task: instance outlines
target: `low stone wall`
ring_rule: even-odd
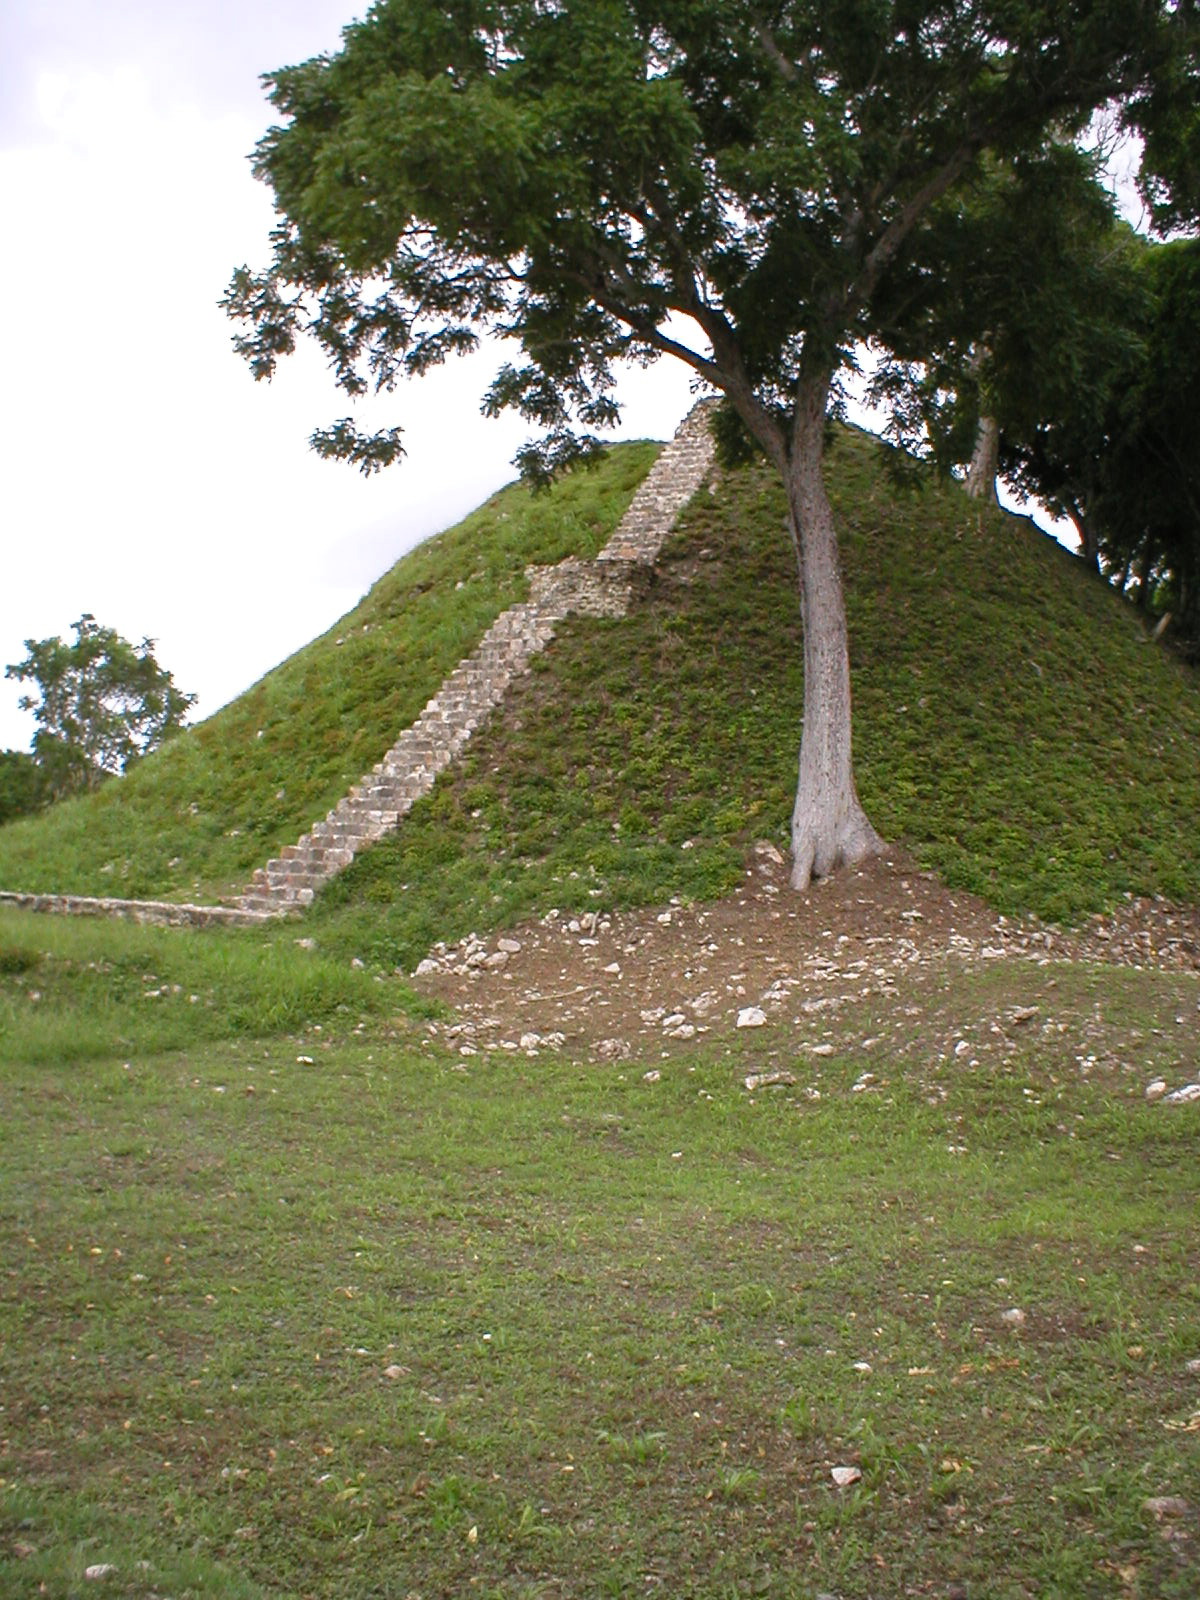
[[[181,904],[169,902],[127,900],[116,898],[0,891],[0,906],[21,910],[66,915],[120,918],[145,924],[191,927],[230,926],[236,927],[259,926],[273,919],[271,915],[241,907]]]

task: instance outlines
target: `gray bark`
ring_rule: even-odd
[[[851,697],[847,623],[833,518],[823,479],[824,433],[829,386],[828,376],[804,380],[800,386],[786,474],[790,529],[798,561],[804,648],[804,716],[799,762],[799,779],[792,821],[793,887],[804,890],[814,877],[822,877],[882,849],[882,843],[858,801],[852,766]]]
[[[1000,429],[995,417],[982,415],[979,420],[974,448],[966,479],[966,492],[969,498],[976,500],[990,498],[993,502],[997,502],[996,483],[999,461]]]

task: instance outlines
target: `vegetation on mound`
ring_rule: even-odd
[[[501,612],[527,595],[526,564],[551,564],[571,555],[592,556],[606,543],[658,452],[657,445],[637,443],[614,446],[593,468],[569,473],[545,496],[511,485],[453,528],[419,546],[382,577],[352,612],[226,707],[95,794],[0,830],[0,887],[29,891],[59,891],[136,898],[211,899],[235,889],[262,863],[325,814],[352,784],[375,764]]]
[[[1000,909],[1072,922],[1130,892],[1200,900],[1200,702],[1197,675],[1148,643],[1135,615],[1097,578],[1026,520],[971,505],[953,484],[898,493],[880,443],[862,434],[841,434],[829,478],[842,535],[856,691],[856,768],[869,815],[887,838],[903,842],[952,886],[980,893]],[[620,622],[573,621],[467,753],[400,831],[360,859],[323,894],[313,917],[322,942],[408,965],[433,943],[548,908],[714,896],[736,883],[747,844],[764,835],[786,850],[803,688],[798,610],[781,493],[764,470],[735,471],[689,507],[642,602]]]
[[[1003,911],[1073,921],[1131,892],[1200,901],[1200,698],[1197,674],[1147,642],[1138,617],[1097,578],[1025,520],[971,504],[953,484],[898,490],[885,447],[868,435],[842,431],[831,456],[830,489],[841,531],[856,691],[856,768],[869,815],[885,836],[909,847],[952,886],[978,892]],[[621,621],[572,620],[406,824],[325,889],[309,920],[324,949],[410,967],[433,944],[549,908],[717,896],[737,881],[747,844],[763,836],[786,848],[803,693],[798,607],[782,495],[765,469],[731,471],[692,504],[633,610]],[[420,692],[396,683],[395,644],[380,619],[389,604],[413,641],[441,603],[461,603],[456,572],[477,572],[487,553],[471,523],[403,562],[368,597],[372,618],[339,626],[349,657],[327,636],[136,776],[143,810],[112,810],[106,855],[135,862],[132,828],[165,833],[182,864],[166,877],[146,866],[142,892],[213,880],[217,862],[235,859],[242,874],[324,808],[296,813],[295,792],[313,787],[331,724],[346,751],[393,740],[400,723],[379,717],[385,686],[419,710],[443,664],[425,666]],[[0,878],[13,881],[15,852],[42,843],[45,887],[131,891],[130,876],[85,874],[84,814],[66,809],[32,829],[0,831]],[[180,775],[186,746],[213,792],[249,794],[247,838],[215,836],[215,800],[189,819]],[[512,545],[507,572],[548,556],[548,534],[536,552]],[[346,758],[326,797],[371,764]],[[613,464],[631,472],[647,460],[619,451]],[[584,477],[558,492],[587,493],[603,481]]]

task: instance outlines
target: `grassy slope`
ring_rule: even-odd
[[[212,898],[237,886],[282,845],[294,840],[375,763],[502,611],[527,594],[524,566],[596,553],[612,532],[658,451],[651,443],[616,446],[595,471],[574,473],[545,497],[511,485],[458,525],[417,548],[382,577],[353,611],[232,703],[100,792],[0,830],[0,888],[142,897]]]
[[[865,805],[885,836],[904,841],[953,885],[980,892],[1002,909],[1072,920],[1131,891],[1200,900],[1200,697],[1197,677],[1148,644],[1130,610],[1030,523],[993,511],[979,514],[953,486],[897,496],[875,442],[853,433],[840,439],[829,474],[843,541],[855,675],[857,768]],[[736,882],[747,841],[765,835],[786,844],[802,705],[799,622],[780,493],[765,469],[735,473],[690,509],[643,604],[619,623],[573,622],[460,765],[405,825],[327,890],[314,916],[324,942],[408,963],[432,943],[552,905],[617,903],[716,893]]]
[[[1019,1055],[995,1071],[870,1059],[875,1087],[860,1093],[863,1060],[795,1061],[820,1094],[745,1094],[738,1080],[758,1059],[742,1037],[642,1076],[645,1064],[456,1057],[377,1027],[355,1037],[331,1028],[80,1064],[75,1058],[0,1064],[0,1108],[8,1134],[0,1191],[6,1270],[0,1274],[0,1594],[333,1600],[477,1594],[510,1600],[593,1600],[655,1591],[688,1600],[989,1596],[989,1600],[1190,1600],[1199,1558],[1196,1384],[1186,1365],[1200,1351],[1198,1106],[1148,1106],[1143,1077],[1174,1060],[1158,1027],[1200,999],[1193,976],[1060,969],[1039,994],[1067,1032],[1028,1033]],[[943,1004],[968,1015],[982,980],[998,1016],[1029,995],[1030,969],[1018,962],[976,977],[947,968]],[[1070,1063],[1102,1012],[1120,1058],[1135,1050],[1141,1071],[1082,1075]],[[1146,1497],[1181,1496],[1193,1509],[1158,1526]],[[830,1480],[834,1465],[857,1466],[862,1480],[843,1493]],[[107,950],[112,926],[91,921],[78,935]],[[85,1568],[112,1564],[105,1584],[83,1582]]]
[[[875,440],[844,433],[831,456],[830,483],[843,540],[855,676],[857,765],[864,802],[884,835],[904,841],[953,885],[980,891],[1002,909],[1071,920],[1130,891],[1200,900],[1200,698],[1197,677],[1145,642],[1135,616],[1028,522],[972,507],[953,486],[898,495]],[[325,943],[387,962],[416,960],[432,940],[510,919],[545,905],[718,893],[734,880],[746,841],[762,834],[785,843],[802,701],[798,613],[780,492],[764,468],[736,472],[691,508],[644,600],[621,622],[571,622],[460,764],[394,837],[370,852],[326,892],[313,917]],[[138,878],[86,873],[60,842],[82,813],[70,811],[0,834],[0,882],[18,879],[17,850],[44,849],[44,886],[156,892],[242,873],[326,804],[394,733],[401,711],[373,724],[372,745],[359,732],[396,675],[379,620],[363,638],[365,611],[337,631],[357,627],[353,658],[321,640],[129,783],[146,831],[184,861],[173,875],[150,863]],[[364,603],[376,620],[403,600],[440,616],[459,576],[481,566],[467,525],[395,568]],[[103,855],[130,850],[123,792],[114,785],[88,830],[111,824]],[[227,839],[230,802],[208,797],[220,779],[245,796],[241,839]],[[475,615],[445,648],[447,665],[483,628]],[[325,741],[341,753],[307,770]],[[185,799],[200,790],[201,815],[189,819]],[[533,554],[527,548],[508,557],[512,574]],[[313,734],[313,717],[337,715]]]

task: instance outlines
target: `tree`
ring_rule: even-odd
[[[1134,596],[1140,607],[1172,618],[1176,635],[1190,653],[1200,648],[1200,239],[1145,245],[1137,264],[1145,311],[1135,362],[1131,362],[1125,382],[1109,395],[1109,426],[1096,487],[1095,510],[1102,567],[1125,588],[1136,573]]]
[[[1144,242],[1116,218],[1112,198],[1098,180],[1099,157],[1051,137],[1041,149],[1011,159],[983,161],[960,191],[939,206],[903,269],[894,274],[891,349],[874,378],[874,391],[892,405],[892,431],[909,451],[930,456],[944,472],[967,465],[967,492],[987,493],[1002,462],[1009,481],[1075,523],[1085,558],[1094,565],[1098,554],[1088,482],[1100,471],[1105,414],[1112,394],[1129,381],[1131,364],[1139,361],[1145,299],[1134,268]],[[951,268],[952,293],[940,291],[934,268],[938,262]]]
[[[33,755],[54,798],[98,786],[107,776],[124,771],[132,760],[157,746],[178,729],[197,696],[180,691],[154,658],[155,641],[146,638],[136,647],[86,613],[74,625],[75,640],[69,643],[58,637],[26,641],[27,659],[7,667],[5,676],[38,685],[38,695],[21,696],[20,707],[32,711],[39,725],[33,739]]]
[[[4,749],[0,754],[0,825],[40,810],[48,803],[50,797],[44,774],[30,753]]]
[[[941,352],[912,387],[922,402],[905,417],[911,436],[926,427],[941,464],[964,462],[974,421],[986,410],[997,420],[1003,473],[1013,485],[1073,522],[1083,558],[1149,613],[1170,614],[1175,637],[1191,651],[1200,640],[1200,240],[1153,244],[1116,219],[1084,186],[1062,192],[1054,226],[1040,235],[1036,251],[1053,250],[1053,284],[1032,302],[1020,272],[1005,275],[1003,241],[988,254],[995,270],[972,277],[971,295],[987,301],[967,326],[982,318],[993,331],[984,363],[963,352],[941,321]]]
[[[1200,225],[1200,56],[1188,47],[1168,51],[1158,71],[1149,80],[1132,109],[1132,119],[1143,142],[1143,156],[1138,184],[1150,211],[1156,231],[1165,235],[1174,230],[1195,231]],[[1195,27],[1195,5],[1180,5],[1173,23],[1182,32]]]
[[[353,397],[421,373],[491,331],[517,342],[522,356],[502,371],[484,400],[489,413],[511,406],[547,431],[520,462],[536,478],[595,445],[573,431],[614,422],[613,362],[672,356],[686,363],[776,467],[786,489],[804,632],[804,716],[792,837],[795,886],[878,849],[879,840],[858,799],[852,768],[849,652],[835,530],[821,472],[827,421],[861,341],[888,339],[888,283],[942,202],[968,178],[986,152],[1038,149],[1049,126],[1081,127],[1095,107],[1145,93],[1169,44],[1182,38],[1171,0],[1064,0],[946,5],[889,0],[380,0],[334,54],[269,75],[270,97],[284,119],[257,146],[255,173],[273,187],[279,218],[269,267],[236,272],[223,305],[250,328],[234,342],[260,378],[307,333],[325,349],[338,384]],[[350,418],[314,435],[315,448],[373,470],[403,453],[399,428],[363,436]]]
[[[1053,252],[1053,284],[1032,301],[1022,272],[1005,264],[1021,243],[1004,229],[986,253],[992,270],[970,275],[970,296],[979,302],[964,324],[993,329],[983,360],[956,340],[954,307],[935,306],[936,337],[923,325],[920,340],[940,348],[935,360],[880,373],[880,386],[906,381],[915,400],[903,414],[906,444],[921,440],[943,467],[966,461],[972,430],[985,411],[997,421],[1000,463],[1008,482],[1074,523],[1082,557],[1148,613],[1170,616],[1174,637],[1190,652],[1200,644],[1200,240],[1153,243],[1115,219],[1103,196],[1083,186],[1061,190],[1055,225],[1039,235],[1036,252]]]

